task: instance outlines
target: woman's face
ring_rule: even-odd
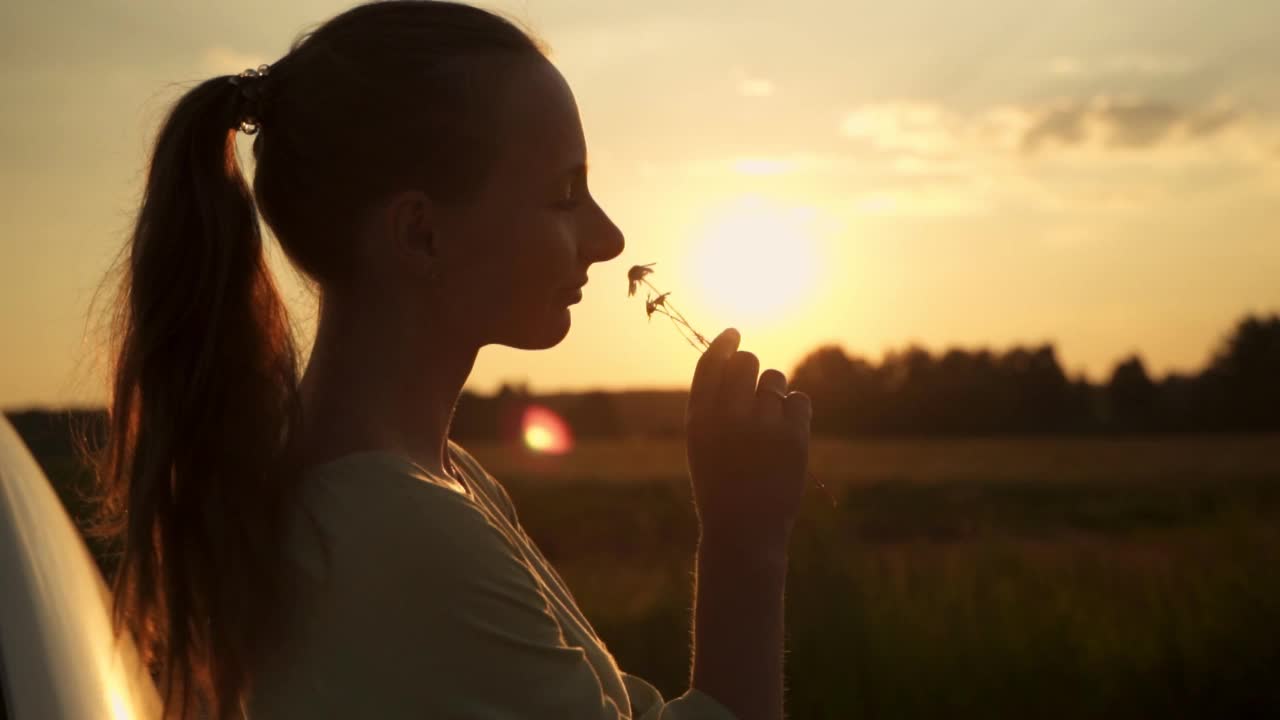
[[[588,192],[585,141],[575,100],[564,78],[549,62],[523,63],[509,83],[499,125],[501,138],[496,162],[481,192],[462,207],[441,210],[434,223],[438,249],[439,300],[444,321],[475,345],[499,344],[522,349],[544,349],[561,342],[570,328],[570,306],[579,300],[578,291],[586,281],[589,265],[619,256],[625,244],[622,234]]]

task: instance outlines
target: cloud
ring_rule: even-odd
[[[732,167],[737,173],[747,175],[778,175],[793,172],[797,169],[797,163],[791,159],[783,158],[757,157],[744,157],[733,160]]]
[[[747,78],[739,81],[738,86],[738,93],[747,97],[767,97],[774,94],[775,88],[772,82],[766,79],[760,78]]]
[[[979,149],[986,151],[1016,151],[1026,154],[1085,147],[1104,150],[1153,150],[1159,146],[1201,144],[1246,126],[1251,117],[1237,105],[1226,101],[1198,106],[1147,98],[1123,98],[1100,95],[1094,97],[1060,100],[1051,103],[995,106],[967,114],[938,104],[916,101],[889,102],[864,105],[845,114],[841,121],[840,134],[862,146],[884,152],[936,158]]]
[[[1144,213],[1169,201],[1212,203],[1237,182],[1252,182],[1259,177],[1280,177],[1275,144],[1280,140],[1280,121],[1229,100],[1189,103],[1155,98],[1096,95],[1045,102],[996,105],[971,110],[917,100],[881,102],[858,106],[843,115],[839,127],[847,149],[833,155],[841,165],[829,171],[863,190],[852,205],[861,214],[955,215],[998,212],[1036,212],[1064,216],[1085,211],[1100,214]]]
[[[648,16],[624,23],[591,20],[559,27],[549,48],[550,57],[558,64],[565,63],[579,73],[602,73],[607,71],[651,69],[654,58],[680,56],[677,48],[694,47],[714,36],[715,29],[710,20],[694,19],[674,14]]]
[[[1102,63],[1103,71],[1118,74],[1145,75],[1151,76],[1168,75],[1180,75],[1190,73],[1197,68],[1198,64],[1188,58],[1164,55],[1138,54],[1127,54],[1110,58]]]
[[[1051,145],[1072,147],[1096,142],[1115,149],[1138,149],[1151,148],[1163,143],[1190,142],[1207,139],[1227,131],[1244,119],[1244,115],[1237,107],[1226,105],[1203,108],[1181,106],[1168,102],[1146,99],[1119,99],[1100,96],[1087,100],[1066,101],[1046,108],[1030,110],[1031,121],[1021,135],[1020,147],[1025,151],[1034,152]]]
[[[681,163],[682,170],[691,177],[721,177],[727,174],[760,177],[820,173],[838,170],[851,160],[834,155],[810,152],[793,152],[773,155],[746,155],[727,158],[697,160]],[[639,164],[640,173],[652,177],[657,169],[653,163],[645,161]]]
[[[740,67],[734,69],[733,74],[736,90],[739,95],[751,98],[759,98],[770,97],[776,92],[776,86],[770,79],[751,73]]]
[[[841,124],[841,131],[847,137],[883,150],[897,150],[921,153],[936,153],[944,150],[954,141],[956,132],[955,117],[938,105],[920,102],[896,102],[868,105],[845,114]]]
[[[1047,64],[1047,69],[1050,74],[1058,76],[1073,77],[1088,75],[1137,76],[1149,77],[1183,75],[1190,73],[1199,67],[1198,63],[1188,58],[1175,56],[1139,53],[1127,53],[1089,61],[1073,56],[1058,56],[1050,59]]]
[[[1062,76],[1074,76],[1083,74],[1085,69],[1083,61],[1078,58],[1066,56],[1060,56],[1050,60],[1048,64],[1048,69],[1051,74]]]

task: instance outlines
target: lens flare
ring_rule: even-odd
[[[541,405],[532,405],[524,410],[521,423],[522,435],[525,446],[535,453],[549,455],[563,455],[573,448],[573,438],[569,426],[555,412]]]

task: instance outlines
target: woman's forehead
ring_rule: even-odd
[[[571,90],[561,74],[549,62],[529,63],[519,71],[508,87],[506,101],[502,104],[504,156],[517,164],[526,166],[531,171],[557,171],[574,163],[581,163],[585,160],[586,148],[578,109]]]

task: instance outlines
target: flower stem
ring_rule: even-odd
[[[656,287],[645,277],[641,276],[638,281],[657,295],[660,303],[650,301],[649,310],[650,314],[659,313],[666,316],[671,322],[681,336],[696,352],[703,353],[710,345],[710,341],[693,327],[682,314],[668,299],[670,293],[664,293]],[[834,509],[838,504],[835,498],[825,485],[811,472],[807,472],[807,479],[817,486],[829,499]]]

